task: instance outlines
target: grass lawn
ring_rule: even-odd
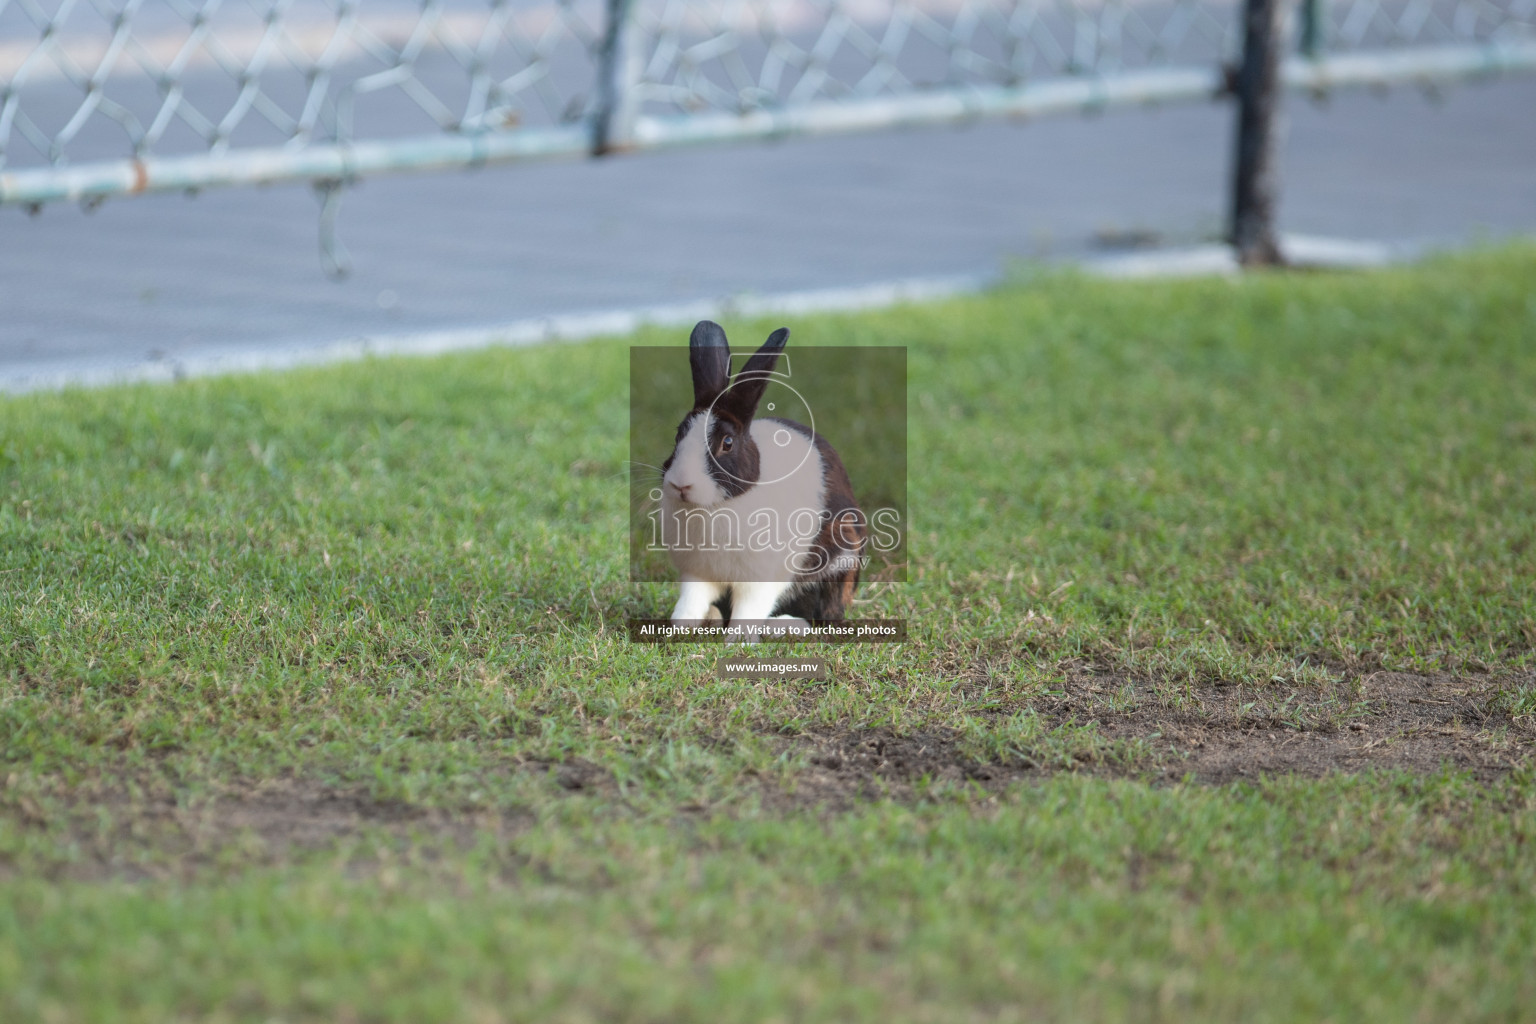
[[[867,589],[858,617],[907,619],[908,644],[778,648],[830,661],[830,680],[719,680],[715,646],[629,644],[625,618],[665,616],[672,588],[628,580],[628,345],[682,343],[687,332],[153,386],[0,398],[0,1021],[42,1021],[1429,1020],[1536,1020],[1536,248],[1519,245],[1370,274],[1260,274],[1229,280],[1108,284],[1049,273],[956,302],[789,322],[796,344],[908,346],[909,583]],[[761,339],[777,323],[727,323],[734,339]]]

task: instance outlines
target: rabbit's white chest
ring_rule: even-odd
[[[796,429],[772,418],[753,421],[751,432],[760,454],[759,481],[741,494],[708,508],[683,503],[668,495],[663,498],[664,538],[673,562],[685,577],[718,582],[792,582],[820,529],[825,490],[824,463],[810,438]]]

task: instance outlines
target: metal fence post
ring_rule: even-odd
[[[606,0],[606,19],[599,57],[596,107],[593,122],[592,155],[601,156],[625,150],[630,144],[637,105],[633,87],[639,76],[638,34],[634,25],[635,0]]]
[[[1326,44],[1324,0],[1302,0],[1299,45],[1300,53],[1309,60],[1318,60],[1322,55]]]
[[[1239,262],[1244,266],[1271,265],[1283,263],[1275,229],[1277,124],[1279,95],[1281,0],[1244,0],[1244,47],[1235,83],[1238,111],[1233,174],[1230,238]]]

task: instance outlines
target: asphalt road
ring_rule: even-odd
[[[997,273],[1013,259],[1081,259],[1127,241],[1176,246],[1219,236],[1223,218],[1231,110],[1217,104],[1015,124],[995,122],[959,127],[365,181],[346,196],[338,224],[354,269],[344,282],[325,278],[317,256],[317,201],[305,187],[279,187],[114,201],[91,213],[53,206],[34,218],[17,209],[0,209],[0,375],[64,367],[123,367],[207,351],[332,343],[352,337],[471,327],[531,317],[940,275]],[[1536,232],[1536,78],[1460,86],[1433,100],[1414,90],[1336,96],[1323,107],[1292,97],[1283,159],[1282,228],[1295,233],[1433,247]]]

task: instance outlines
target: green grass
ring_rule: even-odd
[[[627,581],[627,345],[681,342],[673,334],[256,376],[0,400],[0,1020],[843,1019],[1529,1019],[1536,789],[1529,767],[1536,626],[1536,250],[1527,245],[1370,274],[1256,275],[1240,280],[1113,284],[1045,274],[971,300],[791,323],[795,344],[908,346],[910,583],[874,589],[859,616],[908,618],[912,643],[804,649],[832,662],[829,683],[717,681],[718,648],[630,646],[623,619],[666,614],[670,588]],[[1116,680],[1102,704],[1209,716],[1200,687],[1233,684],[1301,729],[1336,729],[1362,711],[1361,680],[1383,670],[1480,680],[1523,768],[1487,785],[1455,772],[1156,787],[1167,752],[1035,711],[1083,670]],[[808,769],[801,734],[865,729],[948,732],[976,759],[1101,767],[1124,780],[1064,774],[1004,789],[941,781],[830,812],[794,800]],[[397,810],[402,818],[332,844],[265,841],[208,809],[287,786]],[[603,784],[569,795],[549,765],[593,765]],[[777,323],[726,324],[736,338],[762,337]]]
[[[1530,792],[1516,808],[1463,781],[1330,780],[1235,792],[1063,779],[981,807],[880,805],[826,822],[719,818],[689,826],[616,822],[572,811],[509,843],[489,842],[451,861],[391,856],[361,881],[331,862],[237,873],[217,885],[10,885],[0,926],[0,979],[12,1013],[108,1020],[220,1019],[753,1020],[916,1019],[1511,1020],[1528,1018],[1536,984],[1530,965],[1536,922],[1529,910],[1536,863],[1515,844],[1533,825]]]

